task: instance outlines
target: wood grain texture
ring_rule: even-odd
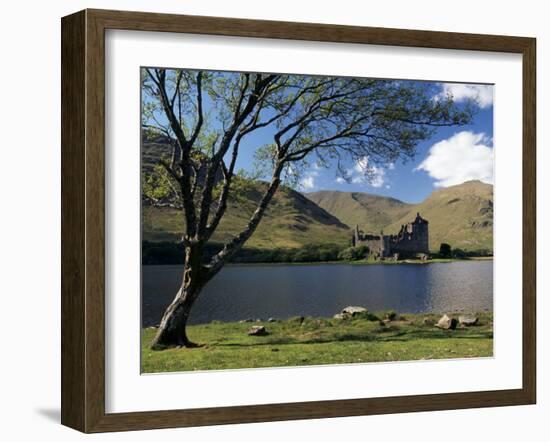
[[[536,228],[535,87],[535,40],[531,38],[297,23],[98,10],[86,10],[64,18],[62,24],[62,346],[62,423],[85,432],[96,432],[316,418],[527,404],[534,403],[536,398],[535,309]],[[523,55],[523,247],[523,385],[522,389],[345,400],[110,414],[105,413],[105,153],[105,70],[104,35],[106,29],[118,29],[316,41],[519,53]]]
[[[84,154],[85,148],[85,100],[83,94],[85,90],[85,53],[83,49],[85,38],[84,28],[85,22],[85,12],[80,12],[63,19],[62,34],[62,124],[61,133],[62,147],[61,168],[62,172],[61,183],[62,199],[61,203],[62,259],[61,274],[62,278],[61,319],[62,317],[61,350],[62,397],[61,420],[63,424],[79,429],[85,428],[85,341],[85,289],[84,285],[85,277],[85,203],[84,186],[85,164]]]
[[[532,38],[524,48],[523,55],[523,388],[531,403],[536,403],[536,245],[536,108],[536,41]]]

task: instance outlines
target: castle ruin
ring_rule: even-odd
[[[401,226],[400,232],[396,235],[384,235],[382,231],[380,235],[366,234],[358,229],[357,225],[355,229],[352,240],[352,247],[363,246],[368,246],[370,254],[378,258],[384,258],[393,257],[397,259],[415,257],[426,258],[429,253],[429,240],[428,221],[422,217],[417,213],[416,218],[411,222]]]

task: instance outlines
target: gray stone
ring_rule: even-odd
[[[252,326],[248,331],[248,335],[255,336],[264,336],[269,334],[264,326]]]
[[[359,313],[367,313],[368,311],[369,310],[365,308],[360,306],[349,306],[342,309],[341,314],[343,315],[352,316],[352,317]]]
[[[423,324],[427,326],[433,326],[435,325],[435,321],[433,319],[426,317],[424,318],[423,319]]]
[[[253,322],[253,319],[252,318],[248,318],[246,319],[240,320],[239,323],[244,323]]]
[[[268,318],[268,322],[275,322],[279,321],[275,318],[272,317]]]
[[[457,324],[457,320],[454,318],[449,317],[446,313],[440,319],[435,326],[439,328],[447,330],[451,329],[452,330],[456,329]]]
[[[338,319],[342,320],[345,319],[345,315],[342,314],[342,313],[338,313],[333,316],[334,319]]]
[[[478,317],[473,316],[461,315],[458,319],[459,324],[465,326],[472,326],[476,325],[478,321]]]

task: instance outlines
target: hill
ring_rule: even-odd
[[[349,245],[350,239],[350,228],[335,217],[299,193],[287,187],[282,187],[277,192],[273,200],[256,231],[247,243],[247,247],[252,247],[265,249],[282,248],[298,248],[308,244],[337,244],[343,246]],[[244,228],[262,196],[266,183],[258,182],[251,182],[244,196],[237,200],[233,199],[229,201],[227,210],[217,230],[212,238],[212,242],[224,242],[230,239]],[[164,241],[178,241],[183,230],[182,221],[183,216],[180,211],[169,208],[158,208],[144,205],[142,213],[142,240],[155,242]]]
[[[412,205],[403,202],[394,198],[386,197],[358,192],[326,191],[319,191],[305,194],[309,199],[348,225],[353,228],[357,225],[365,232],[379,233],[383,229],[390,224],[406,215],[411,209]]]
[[[429,221],[430,243],[430,249],[436,251],[442,242],[448,243],[454,248],[460,248],[468,251],[485,249],[493,251],[493,186],[479,181],[469,181],[462,184],[434,191],[425,201],[410,208],[408,212],[384,228],[388,233],[398,231],[400,226],[412,220],[418,211]]]
[[[436,252],[443,241],[454,247],[468,251],[493,250],[493,186],[477,181],[470,181],[462,184],[434,191],[426,200],[418,204],[408,204],[393,198],[358,192],[320,191],[303,195],[287,187],[280,187],[257,230],[245,246],[252,248],[265,249],[297,249],[309,244],[334,244],[344,247],[350,245],[351,229],[357,225],[365,232],[378,233],[383,229],[385,234],[397,233],[401,225],[413,220],[418,211],[430,222],[430,249]],[[237,198],[230,199],[227,211],[211,241],[219,243],[227,241],[244,228],[262,196],[266,183],[249,181],[246,185],[246,191]],[[183,229],[181,212],[168,208],[157,208],[144,205],[142,211],[142,237],[144,241],[157,242],[179,242]],[[150,171],[154,161],[161,156],[169,156],[169,140],[161,137],[145,139],[142,148],[142,171]]]
[[[246,242],[246,247],[263,249],[286,248],[292,249],[311,244],[336,244],[340,246],[348,246],[350,242],[350,228],[339,220],[301,194],[287,187],[281,187],[277,192],[265,215],[253,236]],[[267,185],[265,182],[246,182],[246,189],[237,197],[229,198],[226,212],[211,241],[217,243],[228,241],[237,233],[243,230],[260,200]],[[142,208],[142,240],[152,242],[178,242],[181,238],[184,226],[182,212],[171,208],[159,208],[144,204]],[[154,163],[161,157],[169,158],[171,150],[170,146],[171,140],[162,136],[152,136],[144,133],[142,148],[142,172],[150,172]]]
[[[359,225],[360,229],[369,233],[377,233],[383,230],[387,234],[397,233],[402,225],[412,221],[418,212],[430,222],[430,250],[437,251],[442,242],[448,243],[454,248],[459,248],[469,251],[487,250],[492,252],[493,246],[493,186],[479,181],[470,181],[462,184],[434,191],[426,200],[418,204],[407,204],[395,199],[363,193],[351,192],[323,191],[306,194],[310,199],[344,222],[351,226]]]

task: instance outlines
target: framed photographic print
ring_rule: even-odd
[[[535,40],[530,38],[95,10],[85,10],[62,19],[62,423],[85,432],[96,432],[528,404],[536,402],[535,307],[536,228],[535,212]]]

